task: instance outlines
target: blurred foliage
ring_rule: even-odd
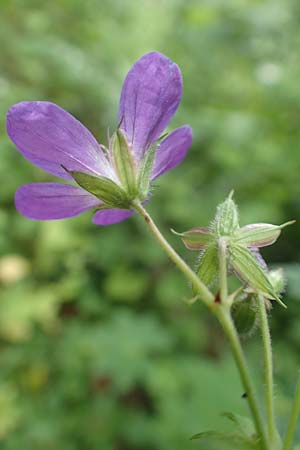
[[[218,326],[201,305],[188,306],[182,301],[190,296],[189,288],[152,240],[137,217],[107,228],[92,226],[90,213],[65,221],[38,223],[27,220],[16,213],[13,203],[14,192],[21,183],[54,179],[24,160],[5,135],[5,112],[11,104],[24,100],[49,100],[57,103],[79,118],[104,143],[107,126],[114,130],[122,81],[130,66],[144,53],[154,49],[163,52],[179,64],[184,76],[184,98],[171,126],[190,123],[194,130],[194,144],[183,165],[160,179],[149,209],[176,248],[193,264],[194,258],[168,230],[171,226],[179,231],[209,223],[217,205],[234,187],[243,223],[260,222],[280,223],[300,216],[300,147],[299,29],[300,7],[298,0],[51,0],[0,0],[0,149],[1,153],[0,174],[0,447],[4,450],[166,450],[209,449],[208,445],[188,439],[196,433],[214,428],[226,430],[229,425],[221,413],[231,411],[243,415],[248,414],[236,371]],[[297,224],[285,231],[277,244],[263,253],[274,266],[284,265],[288,284],[287,312],[274,305],[272,321],[280,428],[286,427],[282,417],[288,413],[299,361],[300,339],[299,315],[300,285],[300,228]],[[258,336],[247,343],[253,362],[253,372],[258,380],[261,374],[260,343]]]

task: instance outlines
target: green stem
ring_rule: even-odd
[[[240,375],[252,415],[256,430],[259,437],[262,450],[269,450],[269,446],[263,424],[263,420],[259,409],[252,380],[250,376],[248,367],[240,341],[234,324],[229,311],[220,309],[219,311],[218,318],[230,344],[232,352],[234,356],[236,364],[239,370]]]
[[[227,243],[225,238],[219,238],[219,260],[220,282],[220,286],[221,306],[217,312],[217,316],[221,324],[229,342],[237,365],[246,394],[258,436],[260,437],[260,441],[263,449],[268,449],[268,443],[263,424],[263,420],[258,405],[253,384],[250,376],[249,371],[239,337],[230,313],[230,304],[228,295],[227,272]]]
[[[300,409],[300,370],[299,372],[298,379],[296,389],[294,400],[290,417],[286,434],[284,441],[283,450],[291,450],[291,445],[292,447],[295,432],[297,424],[297,420],[299,415]]]
[[[133,206],[142,217],[152,233],[155,237],[163,249],[171,259],[183,273],[196,289],[206,304],[218,318],[221,325],[230,344],[241,378],[244,388],[246,392],[249,405],[253,418],[257,433],[260,439],[262,450],[269,450],[263,424],[253,386],[244,354],[240,342],[239,338],[230,314],[229,305],[216,303],[213,295],[201,281],[197,275],[174,250],[166,240],[159,230],[150,216],[141,204],[135,203]],[[226,263],[223,259],[227,255],[220,251],[220,257],[222,260],[221,265],[223,273],[221,277],[222,283],[222,289],[223,295],[227,294],[227,282]]]
[[[275,444],[278,439],[278,435],[275,418],[274,397],[273,386],[274,388],[273,373],[272,348],[271,339],[264,297],[262,295],[258,295],[258,308],[260,323],[263,345],[264,364],[265,386],[265,398],[267,418],[268,432],[271,445],[275,445]]]
[[[139,212],[142,217],[152,233],[156,238],[160,245],[170,258],[177,266],[183,273],[186,277],[193,285],[203,300],[210,308],[214,302],[214,296],[209,290],[201,281],[197,275],[176,252],[163,236],[150,216],[141,204],[135,203],[134,205],[135,209]]]

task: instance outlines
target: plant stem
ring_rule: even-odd
[[[152,219],[148,213],[141,204],[136,203],[134,206],[135,208],[144,219],[145,222],[154,236],[155,236],[160,245],[170,258],[177,266],[186,277],[193,285],[207,306],[211,307],[214,302],[214,296],[209,290],[201,281],[197,275],[186,263],[177,253],[164,237],[161,233]]]
[[[250,376],[249,371],[240,340],[230,313],[230,305],[228,295],[227,274],[226,239],[220,237],[219,244],[219,259],[220,281],[220,288],[221,304],[219,310],[217,311],[217,316],[221,324],[229,342],[236,362],[247,397],[249,405],[257,432],[260,438],[262,448],[267,450],[269,448],[263,424],[263,420],[261,416],[257,401],[253,384]]]
[[[291,450],[291,447],[293,443],[293,440],[297,424],[297,420],[299,415],[300,409],[300,372],[299,370],[298,378],[295,395],[291,413],[285,438],[284,441],[283,450]]]
[[[269,446],[263,424],[263,422],[256,397],[254,388],[242,347],[241,346],[239,337],[229,311],[220,309],[219,313],[217,315],[228,340],[237,365],[250,408],[257,433],[260,439],[261,448],[264,450],[269,450]]]
[[[270,450],[268,445],[261,415],[259,409],[252,382],[244,354],[240,342],[239,338],[230,314],[230,309],[226,298],[224,303],[217,303],[214,296],[201,281],[197,275],[176,252],[166,240],[159,230],[150,216],[141,204],[135,203],[133,206],[142,217],[152,233],[158,241],[160,245],[167,254],[193,285],[199,293],[205,303],[217,317],[227,337],[238,368],[243,385],[246,392],[249,405],[257,433],[260,440],[262,450]],[[227,296],[227,279],[226,254],[222,251],[220,255],[222,271],[221,280],[222,285],[221,290],[223,294]]]
[[[271,339],[264,297],[262,295],[258,295],[258,308],[260,323],[263,345],[264,365],[265,387],[265,398],[267,418],[267,422],[269,438],[272,445],[275,445],[278,435],[275,418],[274,399],[274,394],[273,389],[274,385],[273,376],[273,371],[272,350]]]

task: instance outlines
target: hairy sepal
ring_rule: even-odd
[[[199,263],[197,269],[197,275],[206,286],[211,287],[217,278],[219,269],[218,253],[218,249],[215,243],[207,247],[200,256]]]
[[[130,201],[127,194],[121,187],[111,180],[105,177],[101,176],[94,177],[94,176],[88,174],[75,171],[68,171],[72,176],[78,185],[88,192],[92,194],[101,200],[107,205],[111,207],[117,208],[130,209]]]
[[[237,206],[232,199],[233,191],[232,191],[224,202],[218,206],[215,218],[212,225],[213,230],[217,236],[230,236],[238,229],[239,225],[239,218]]]
[[[190,250],[201,250],[205,248],[209,245],[215,240],[214,235],[210,232],[208,228],[194,228],[183,233],[179,233],[173,230],[171,230],[173,233],[181,238],[185,246]]]
[[[111,142],[111,149],[114,166],[119,179],[124,189],[130,196],[134,197],[137,192],[136,178],[135,171],[135,164],[133,156],[125,135],[119,128],[112,137]]]
[[[141,163],[138,179],[138,187],[139,195],[141,199],[145,199],[149,193],[151,180],[151,174],[153,166],[155,156],[157,148],[157,145],[155,144],[148,150],[147,150]]]
[[[257,293],[262,293],[268,299],[275,300],[283,306],[285,306],[276,293],[271,282],[268,277],[267,273],[262,268],[256,259],[248,248],[234,242],[230,242],[229,246],[230,262],[237,275]]]
[[[271,245],[276,242],[281,233],[281,230],[285,227],[294,223],[294,221],[290,221],[278,226],[270,224],[262,223],[254,224],[245,226],[237,230],[234,236],[234,239],[236,243],[252,247],[258,247],[258,248]]]

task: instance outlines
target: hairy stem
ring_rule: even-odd
[[[217,314],[219,320],[228,340],[237,365],[248,402],[258,437],[259,437],[262,450],[271,450],[269,446],[264,427],[263,422],[251,377],[243,350],[241,346],[239,337],[229,311],[224,311]]]
[[[272,356],[272,350],[271,339],[264,297],[262,295],[258,295],[258,308],[263,345],[264,366],[265,386],[265,399],[267,418],[268,433],[271,445],[275,445],[278,439],[278,435],[275,418],[274,397],[273,365]]]
[[[148,227],[159,243],[162,248],[193,285],[205,303],[217,317],[221,325],[230,344],[231,349],[235,359],[246,394],[252,416],[260,442],[262,450],[270,450],[267,440],[262,419],[255,394],[253,384],[251,379],[246,361],[240,342],[238,335],[231,317],[228,303],[226,298],[224,303],[215,302],[214,296],[202,282],[197,275],[185,262],[170,245],[161,233],[148,213],[141,204],[136,203],[133,205],[136,210],[143,218]],[[220,250],[219,256],[221,260],[221,266],[223,273],[220,280],[223,284],[221,288],[222,295],[227,296],[227,278],[226,257],[225,252]]]
[[[295,395],[291,413],[285,438],[284,441],[283,450],[291,450],[295,433],[298,418],[300,410],[300,372],[299,370],[298,378]]]
[[[257,401],[253,384],[250,376],[249,371],[240,340],[230,313],[230,304],[228,296],[227,273],[227,255],[226,248],[227,244],[225,238],[220,238],[219,243],[219,259],[220,281],[220,289],[221,303],[220,308],[216,310],[217,316],[229,341],[234,358],[239,371],[243,386],[245,390],[251,412],[257,433],[260,438],[261,447],[265,450],[269,449],[268,443],[264,428],[263,421]]]
[[[170,258],[193,285],[197,292],[201,297],[201,298],[210,308],[214,301],[214,295],[210,291],[201,281],[197,275],[186,263],[177,253],[164,237],[148,213],[141,204],[136,203],[134,206],[135,208],[143,218],[148,227],[159,243],[160,245]]]

